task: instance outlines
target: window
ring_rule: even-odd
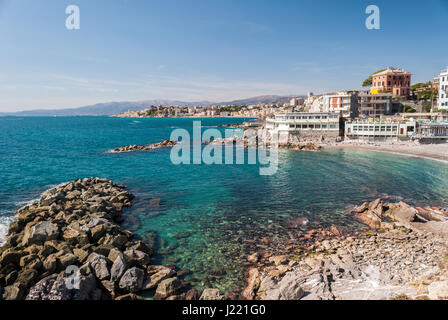
[[[392,127],[391,126],[387,126],[387,130],[389,133],[392,129]]]
[[[386,127],[385,126],[381,126],[381,131],[384,131],[382,132],[386,131]]]
[[[307,124],[303,124],[302,127],[302,129],[308,129],[308,125]]]
[[[369,131],[374,131],[374,126],[369,126]]]
[[[321,125],[320,124],[316,124],[315,127],[316,129],[320,129],[321,127]]]
[[[330,127],[330,129],[335,129],[338,127],[334,124],[331,124]]]
[[[353,130],[356,131],[358,130],[358,126],[353,126]]]
[[[326,123],[325,125],[324,123],[322,126],[322,129],[326,129],[327,127]]]

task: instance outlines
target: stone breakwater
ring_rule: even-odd
[[[62,300],[139,299],[144,292],[152,292],[155,299],[224,299],[217,289],[207,289],[201,292],[189,288],[188,283],[180,279],[189,272],[184,270],[179,271],[173,266],[151,265],[152,246],[135,238],[131,232],[120,228],[119,224],[123,221],[123,208],[131,206],[133,195],[126,191],[124,185],[117,185],[106,179],[94,178],[87,178],[67,183],[45,192],[40,200],[17,211],[17,220],[10,225],[6,243],[0,250],[0,300]]]
[[[113,153],[119,153],[137,151],[144,151],[157,149],[165,147],[172,147],[177,144],[177,141],[165,140],[162,142],[144,146],[134,145],[132,145],[121,147],[116,148],[111,151]]]
[[[403,203],[385,203],[380,199],[370,203],[365,203],[350,213],[373,229],[354,235],[346,235],[333,226],[330,230],[310,230],[293,245],[279,255],[256,252],[247,258],[251,265],[247,272],[247,285],[242,294],[245,299],[300,300],[371,299],[448,299],[448,254],[447,245],[448,213],[440,208],[415,208]],[[428,217],[431,210],[432,218]]]

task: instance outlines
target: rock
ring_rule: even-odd
[[[125,290],[132,293],[136,292],[142,289],[144,277],[144,271],[138,268],[134,267],[132,268],[127,270],[121,278],[119,284],[120,289]]]
[[[64,255],[60,257],[59,256],[59,261],[62,268],[63,269],[64,269],[71,265],[75,265],[77,263],[78,259],[74,254],[68,253]]]
[[[53,254],[49,256],[48,256],[43,263],[43,268],[50,273],[52,273],[56,271],[57,267],[57,260],[55,255]]]
[[[269,258],[269,262],[273,262],[274,264],[278,266],[279,265],[283,264],[287,262],[287,256],[281,255],[283,256],[274,256]]]
[[[0,260],[0,265],[1,265],[5,266],[9,264],[18,265],[21,257],[23,255],[19,252],[14,250],[14,249],[11,248],[6,250],[2,253]]]
[[[58,275],[55,274],[41,280],[35,286],[31,288],[29,293],[26,298],[28,300],[97,300],[101,299],[101,291],[97,287],[95,278],[92,274],[87,276],[78,275],[75,279],[73,275],[67,275],[64,271]]]
[[[444,280],[446,281],[436,281],[431,283],[428,287],[428,297],[432,300],[436,300],[441,299],[445,300],[448,299],[448,281]]]
[[[181,287],[181,283],[179,279],[174,277],[173,278],[169,278],[162,281],[161,281],[157,287],[155,297],[159,299],[163,299],[176,294],[178,293]]]
[[[85,245],[89,243],[89,239],[86,233],[82,232],[76,230],[71,228],[67,228],[63,235],[64,240],[68,243],[72,245],[77,245],[77,244],[81,245]]]
[[[185,298],[185,300],[199,300],[200,296],[201,296],[201,292],[195,289],[191,289],[186,293]]]
[[[120,278],[124,273],[126,269],[126,263],[122,257],[118,256],[115,260],[112,266],[111,271],[111,281],[118,281]]]
[[[335,236],[340,237],[342,236],[342,231],[337,228],[336,226],[332,225],[330,228],[330,232],[334,234]]]
[[[145,266],[149,264],[150,260],[149,255],[141,251],[132,249],[131,249],[124,251],[124,257],[127,263],[132,266],[136,265],[137,266]]]
[[[96,254],[97,253],[92,253],[87,260],[92,268],[96,277],[100,280],[105,280],[109,278],[110,277],[110,273],[108,269],[108,262],[106,258],[102,255]]]
[[[115,248],[112,248],[109,252],[108,258],[110,261],[114,261],[119,257],[123,259],[124,259],[124,257],[123,253],[119,250]]]
[[[57,239],[59,235],[59,231],[57,226],[52,223],[47,221],[43,221],[34,225],[30,227],[27,226],[25,229],[25,233],[23,238],[22,245],[24,246],[32,244],[43,244],[45,241]]]
[[[266,292],[266,298],[269,300],[299,300],[303,297],[305,292],[302,288],[302,284],[295,274],[293,272],[289,272],[284,276],[278,284],[278,288]]]
[[[38,256],[34,254],[30,254],[30,255],[22,257],[20,260],[20,267],[24,268],[22,269],[28,268],[37,270],[41,268],[42,264],[42,263]]]
[[[84,263],[84,261],[88,258],[89,254],[88,251],[87,251],[80,249],[75,249],[77,248],[73,249],[73,253],[77,258],[80,263]]]
[[[372,229],[380,229],[382,221],[380,217],[373,211],[367,210],[363,212],[358,214],[356,218],[361,222],[365,224],[371,228]]]
[[[97,242],[100,238],[104,236],[107,230],[105,224],[100,224],[90,229],[91,237],[93,242]]]
[[[11,285],[4,288],[3,297],[4,300],[21,300],[23,297],[24,292],[23,287],[19,284],[13,284],[15,285]]]
[[[403,202],[399,202],[398,204],[390,204],[388,205],[388,209],[385,213],[385,215],[394,221],[400,222],[406,225],[407,225],[415,220],[416,215],[418,212],[416,209]]]
[[[21,284],[23,288],[27,288],[33,284],[35,284],[34,283],[38,276],[38,272],[36,270],[32,269],[26,269],[21,271],[20,271],[17,277],[16,282],[16,283]]]
[[[253,300],[260,285],[260,276],[259,272],[257,268],[251,268],[248,273],[249,274],[246,288],[243,290],[242,297],[248,300]]]
[[[199,299],[200,300],[225,300],[225,296],[220,294],[219,289],[210,288],[206,288],[208,289],[205,289]]]
[[[253,264],[257,263],[260,257],[260,254],[257,252],[247,257],[247,259],[248,261]]]
[[[172,269],[167,267],[161,266],[151,266],[148,268],[148,272],[150,269],[152,273],[153,272],[147,282],[145,283],[144,288],[145,290],[149,290],[154,288],[158,286],[162,281],[173,276],[176,273]]]
[[[115,298],[115,300],[141,300],[141,298],[137,295],[133,293],[128,293],[130,294],[123,295]]]

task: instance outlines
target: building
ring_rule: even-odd
[[[341,91],[334,93],[328,93],[318,96],[309,95],[305,103],[305,104],[310,112],[323,112],[338,113],[342,112],[342,116],[346,118],[352,118],[358,116],[358,91]]]
[[[282,113],[274,114],[273,118],[266,118],[266,128],[271,136],[278,135],[279,141],[281,143],[287,143],[290,139],[291,136],[306,138],[311,138],[330,137],[335,138],[340,136],[340,119],[339,114],[328,112],[296,112],[292,113]]]
[[[403,120],[384,119],[375,121],[359,120],[349,121],[345,123],[345,136],[350,139],[373,140],[395,140],[401,138],[407,139],[414,134],[416,127],[416,121],[407,120],[409,121]]]
[[[443,109],[448,110],[448,68],[447,66],[447,70],[441,73],[439,77],[439,89],[438,108],[439,110]]]
[[[372,75],[372,87],[371,93],[374,94],[389,92],[396,96],[401,96],[406,97],[410,95],[411,73],[405,71],[401,69],[393,68],[388,68],[388,69],[378,73]]]
[[[359,115],[365,117],[373,117],[373,118],[382,116],[390,114],[392,109],[392,93],[384,93],[372,94],[368,92],[362,92],[358,94]]]
[[[438,91],[440,86],[440,77],[435,77],[432,83],[432,89]]]
[[[304,99],[302,98],[292,98],[290,101],[289,106],[295,107],[296,106],[302,105],[304,103]]]

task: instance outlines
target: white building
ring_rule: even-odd
[[[345,134],[347,138],[352,139],[374,140],[381,139],[393,139],[410,137],[415,132],[417,123],[411,120],[403,121],[387,119],[388,120],[380,120],[372,121],[362,120],[350,121],[345,123]]]
[[[342,113],[343,117],[349,118],[349,117],[353,118],[358,116],[358,92],[354,91],[340,91],[342,92],[330,93],[324,94],[320,96],[309,95],[305,103],[305,104],[310,112],[323,112]]]
[[[447,66],[447,70],[441,73],[439,77],[440,79],[439,94],[438,105],[438,109],[448,109],[448,68]]]
[[[297,135],[307,137],[331,136],[335,137],[339,136],[339,116],[337,113],[321,112],[295,112],[291,113],[276,113],[273,118],[266,118],[266,128],[271,136],[278,135],[280,143],[286,143],[291,135]]]

